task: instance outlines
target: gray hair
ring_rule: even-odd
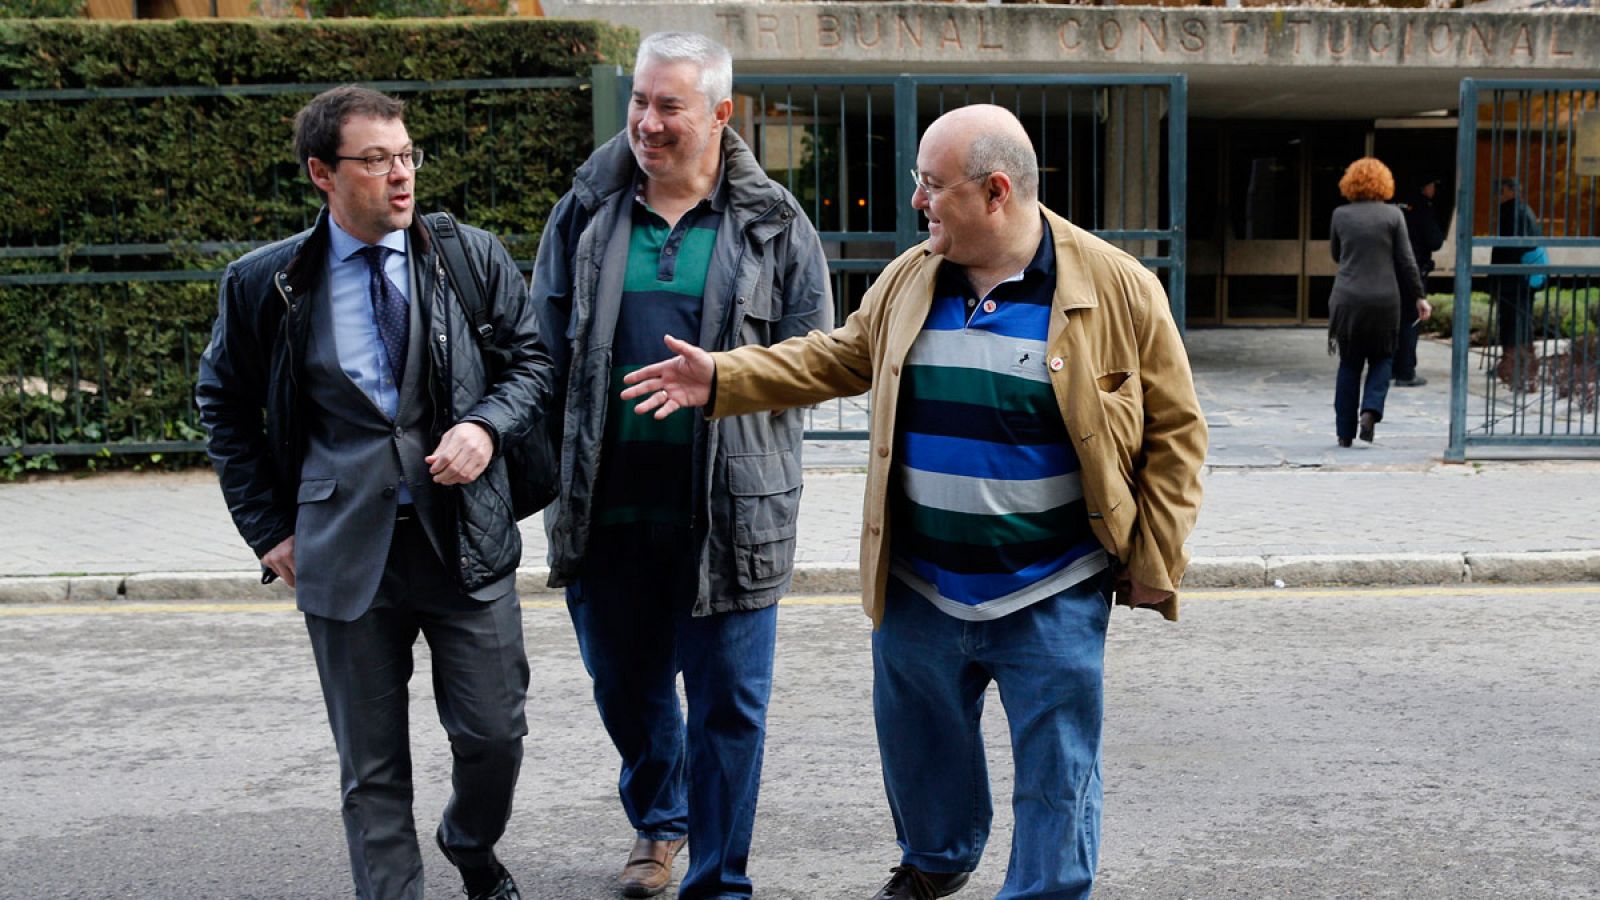
[[[984,133],[974,138],[968,151],[966,175],[976,178],[990,172],[1005,172],[1012,180],[1015,192],[1026,200],[1038,201],[1039,172],[1038,163],[1032,147],[1028,143],[1008,134]]]
[[[695,64],[700,70],[698,88],[707,99],[709,107],[714,108],[732,95],[732,59],[729,50],[718,42],[697,33],[687,32],[659,32],[647,36],[639,45],[634,72],[636,78],[643,67],[650,63],[663,62],[667,63],[688,62]]]

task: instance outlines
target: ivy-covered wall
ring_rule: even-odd
[[[242,249],[213,253],[193,244],[266,242],[299,231],[311,222],[322,202],[291,157],[291,117],[322,86],[334,83],[588,77],[594,64],[628,63],[638,37],[630,31],[598,23],[515,19],[452,20],[186,21],[107,23],[58,20],[0,20],[0,92],[162,88],[155,96],[0,98],[0,275],[94,273],[104,284],[0,284],[0,441],[0,446],[196,439],[190,392],[194,364],[207,339],[215,305],[214,285],[206,281],[156,282],[116,273],[219,269]],[[586,84],[574,87],[395,90],[407,103],[407,130],[429,158],[417,178],[418,209],[450,209],[464,221],[499,232],[519,259],[533,256],[546,216],[592,147],[590,93]],[[194,89],[235,85],[308,85],[282,93],[206,95]],[[169,252],[147,252],[129,246],[155,244]]]

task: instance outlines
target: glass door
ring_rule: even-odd
[[[1258,125],[1234,125],[1227,134],[1224,171],[1226,207],[1222,256],[1225,322],[1241,324],[1306,324],[1326,321],[1335,267],[1328,245],[1331,211],[1342,202],[1337,183],[1348,165],[1365,153],[1370,129],[1363,123],[1292,124],[1266,123]]]
[[[1224,321],[1235,323],[1292,323],[1300,321],[1304,254],[1303,219],[1303,139],[1299,127],[1270,125],[1234,127],[1226,141],[1226,217],[1222,257],[1224,297]]]

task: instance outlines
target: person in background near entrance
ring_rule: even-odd
[[[1350,447],[1356,437],[1370,443],[1383,414],[1402,317],[1401,304],[1414,304],[1418,320],[1427,320],[1432,314],[1413,254],[1402,210],[1388,203],[1394,192],[1394,178],[1386,165],[1367,156],[1352,163],[1341,178],[1338,189],[1349,202],[1332,212],[1330,247],[1338,268],[1330,300],[1329,349],[1340,356],[1335,395],[1336,433],[1340,447]]]
[[[1422,183],[1416,195],[1409,202],[1398,204],[1403,212],[1411,249],[1425,290],[1429,274],[1436,268],[1432,254],[1442,246],[1445,237],[1432,202],[1440,180],[1431,178]],[[1401,328],[1395,352],[1391,382],[1398,387],[1424,386],[1428,380],[1416,374],[1419,327],[1417,308],[1414,304],[1401,303]]]
[[[201,359],[197,399],[211,457],[235,523],[268,572],[292,587],[305,618],[340,762],[344,821],[357,896],[369,900],[422,897],[424,879],[414,820],[407,690],[418,632],[430,644],[437,709],[451,746],[453,792],[434,837],[474,900],[518,900],[518,888],[493,851],[509,818],[527,730],[524,705],[529,679],[515,579],[522,543],[508,503],[509,479],[500,448],[543,424],[553,378],[521,276],[505,247],[481,229],[461,228],[463,247],[484,277],[488,322],[505,361],[486,373],[456,288],[444,280],[432,232],[414,216],[415,177],[424,157],[406,132],[402,102],[362,87],[344,86],[316,96],[294,117],[294,154],[327,203],[311,229],[240,258],[224,272],[213,336]]]
[[[1000,898],[1086,898],[1093,886],[1100,832],[1104,646],[1112,598],[1175,618],[1177,591],[1188,557],[1183,545],[1197,518],[1207,434],[1185,351],[1159,280],[1130,255],[1072,225],[1038,203],[1038,162],[1029,135],[1008,109],[980,104],[950,111],[930,125],[918,148],[912,205],[928,217],[930,239],[891,262],[844,325],[765,348],[752,347],[711,355],[683,341],[666,341],[678,356],[629,375],[624,396],[660,420],[681,407],[707,405],[716,417],[798,406],[873,390],[861,561],[864,606],[873,623],[873,702],[883,774],[902,858],[873,900],[928,900],[957,892],[980,863],[993,814],[980,723],[987,685],[996,681],[1009,719],[1015,775],[1012,850]]]
[[[1535,355],[1532,336],[1533,294],[1528,275],[1496,275],[1489,278],[1489,286],[1498,321],[1498,338],[1502,353],[1496,373],[1499,380],[1515,389],[1525,389],[1531,381]],[[1499,180],[1500,202],[1497,214],[1495,234],[1505,237],[1529,237],[1543,234],[1534,213],[1520,197],[1520,183],[1515,177]],[[1494,247],[1491,252],[1490,264],[1519,264],[1530,247]]]
[[[793,196],[767,176],[745,143],[727,124],[733,108],[731,56],[724,47],[696,33],[658,33],[645,38],[638,51],[626,130],[592,153],[553,212],[541,240],[531,287],[546,333],[566,337],[553,342],[564,405],[562,495],[546,513],[552,586],[566,586],[569,609],[601,719],[622,759],[619,794],[636,838],[618,882],[625,897],[650,897],[668,887],[674,858],[687,842],[691,862],[677,894],[684,899],[749,897],[753,885],[746,873],[764,748],[765,718],[773,671],[778,601],[791,584],[801,486],[802,412],[750,415],[711,424],[686,416],[662,423],[630,414],[618,395],[624,373],[661,358],[663,334],[686,334],[711,350],[770,343],[832,325],[831,285],[821,242]],[[675,682],[682,672],[689,721],[681,714]]]

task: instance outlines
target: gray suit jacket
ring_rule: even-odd
[[[433,483],[424,458],[429,451],[428,426],[432,411],[426,385],[425,329],[415,289],[410,306],[410,332],[397,416],[391,420],[344,371],[338,358],[328,284],[326,277],[310,299],[312,322],[306,353],[307,441],[299,485],[295,540],[297,604],[303,612],[348,622],[366,613],[377,593],[395,527],[398,487],[403,476],[435,553],[443,560],[450,546],[451,522],[446,491]],[[504,594],[514,579],[513,573],[470,593],[475,599],[494,599]],[[413,271],[412,285],[420,284]]]

